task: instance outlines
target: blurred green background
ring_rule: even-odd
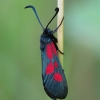
[[[57,0],[42,0],[44,1],[36,0],[0,0],[0,100],[51,100],[46,94],[44,91],[42,83],[41,72],[41,67],[42,69],[41,62],[40,42],[39,40],[42,33],[42,29],[39,24],[32,10],[30,9],[26,9],[25,11],[24,7],[30,4],[34,5],[37,11],[41,21],[44,27],[45,27],[55,12],[54,11],[54,10],[57,5]],[[64,59],[64,68],[68,83],[69,88],[69,92],[67,98],[64,100],[100,100],[100,0],[65,0],[64,6],[65,4],[64,17],[65,15],[64,24],[64,54],[65,52]],[[50,26],[51,29],[55,29],[57,27],[56,24],[56,19],[55,19]]]

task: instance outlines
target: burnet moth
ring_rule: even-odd
[[[68,91],[68,87],[66,79],[64,72],[64,71],[61,66],[61,64],[59,60],[57,51],[59,51],[62,55],[63,53],[58,49],[60,48],[58,48],[56,43],[58,42],[57,39],[58,38],[55,38],[53,34],[55,33],[62,23],[64,18],[64,16],[59,26],[54,30],[50,30],[48,27],[49,25],[58,13],[59,12],[59,8],[57,8],[55,9],[56,13],[55,14],[47,25],[45,29],[42,24],[34,7],[30,5],[28,6],[24,7],[27,8],[32,8],[41,26],[43,30],[43,32],[40,38],[40,46],[42,61],[42,77],[44,89],[49,97],[53,99],[53,100],[60,99],[64,99],[67,95]]]

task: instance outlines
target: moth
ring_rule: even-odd
[[[65,76],[64,71],[62,68],[60,61],[58,57],[58,55],[57,51],[58,51],[62,54],[63,54],[59,49],[57,45],[57,42],[59,42],[56,37],[55,38],[53,34],[58,30],[58,29],[62,23],[64,18],[65,17],[63,17],[61,22],[59,26],[54,30],[50,30],[48,27],[49,25],[58,13],[59,12],[59,8],[56,8],[55,10],[56,12],[52,18],[47,25],[46,28],[44,28],[40,20],[36,11],[35,7],[31,5],[24,7],[27,8],[32,8],[32,9],[34,12],[37,18],[39,23],[41,26],[43,30],[43,32],[40,38],[40,48],[41,52],[42,66],[42,77],[44,89],[47,94],[51,99],[56,100],[57,98],[59,99],[63,99],[67,96],[68,92],[68,88],[67,81]]]

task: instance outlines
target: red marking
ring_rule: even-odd
[[[54,76],[54,80],[60,82],[62,82],[62,78],[61,74],[57,73],[55,73]]]
[[[50,74],[54,72],[54,67],[51,61],[47,66],[46,69],[46,74]]]
[[[54,55],[57,55],[57,51],[53,42],[52,41],[52,46]]]
[[[52,48],[50,44],[47,44],[46,49],[46,53],[48,58],[51,59],[52,59],[53,55],[52,50]]]
[[[57,68],[58,67],[58,63],[56,62],[54,62],[54,67]]]

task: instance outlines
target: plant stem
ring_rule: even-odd
[[[59,25],[64,15],[64,0],[58,0],[58,4],[59,12],[58,14],[57,25]],[[63,53],[63,22],[62,24],[58,30],[57,34],[58,42],[58,47]],[[59,55],[58,53],[59,57],[62,67],[63,67],[63,55],[59,53]]]
[[[62,24],[58,30],[57,34],[58,42],[58,47],[62,53],[63,51],[63,22]],[[64,15],[64,0],[58,0],[58,6],[59,10],[57,22],[57,25],[59,25]],[[62,67],[63,67],[63,55],[59,53],[59,55],[58,53],[59,57]]]

